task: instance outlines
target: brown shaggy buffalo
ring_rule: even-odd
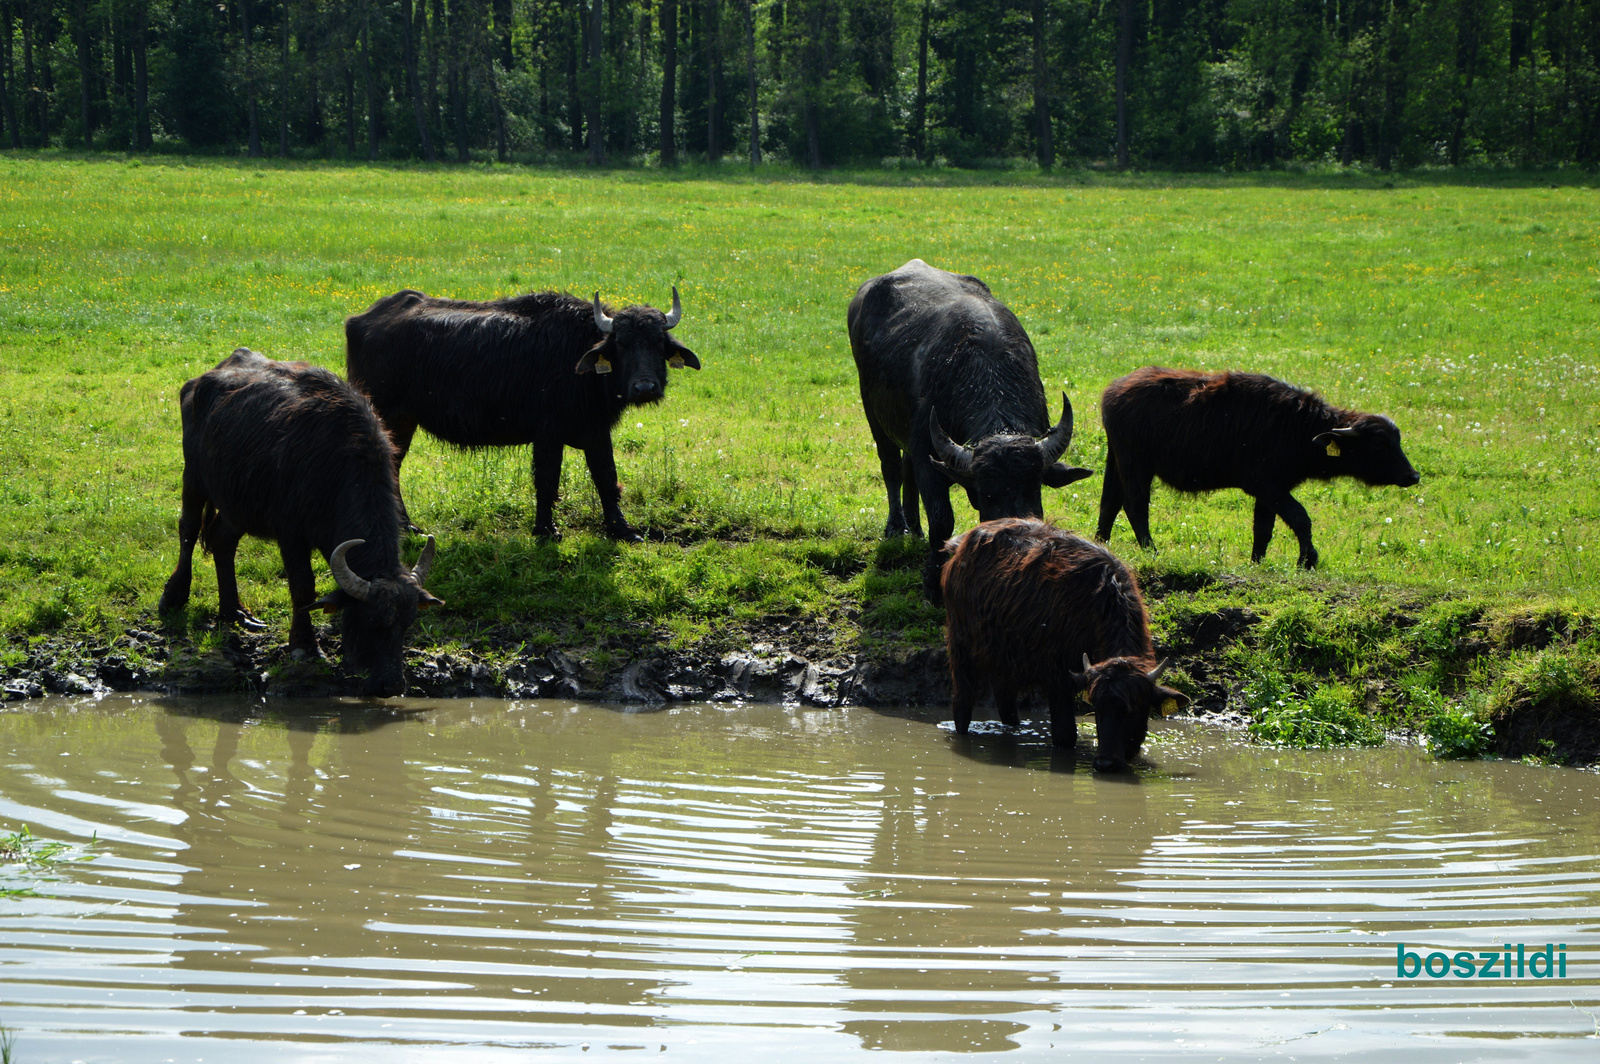
[[[1048,699],[1053,745],[1075,747],[1078,692],[1085,691],[1097,725],[1096,770],[1119,771],[1138,753],[1146,736],[1149,716],[1169,701],[1186,705],[1188,697],[1157,682],[1166,666],[1157,666],[1144,603],[1135,576],[1105,548],[1038,519],[1007,519],[982,523],[962,536],[942,572],[954,723],[959,735],[968,732],[974,703],[991,689],[1003,724],[1018,724],[1017,695],[1032,689],[1042,690]]]
[[[414,570],[400,561],[400,506],[390,441],[364,396],[331,372],[302,362],[276,362],[241,347],[210,371],[185,383],[180,391],[184,459],[179,560],[158,604],[161,611],[183,608],[190,595],[194,546],[201,539],[214,558],[219,592],[218,626],[265,627],[239,604],[234,559],[239,540],[246,534],[277,541],[289,585],[293,612],[288,643],[295,658],[318,654],[311,609],[342,613],[346,667],[368,673],[365,693],[386,696],[404,693],[403,636],[419,611],[441,602],[422,587],[435,550],[431,536]],[[310,558],[313,548],[324,554],[339,587],[318,600]]]
[[[1298,537],[1300,566],[1313,568],[1319,557],[1312,543],[1310,517],[1290,492],[1306,480],[1352,476],[1369,485],[1413,486],[1421,479],[1402,450],[1399,430],[1389,417],[1335,408],[1314,393],[1261,374],[1238,372],[1213,373],[1146,367],[1113,381],[1102,394],[1101,409],[1108,450],[1096,538],[1108,540],[1119,510],[1125,510],[1141,548],[1153,548],[1148,516],[1151,484],[1155,477],[1183,493],[1238,488],[1255,498],[1252,561],[1260,562],[1267,549],[1279,515]]]
[[[487,302],[449,300],[406,289],[376,302],[367,311],[346,319],[347,377],[367,394],[394,438],[396,475],[418,427],[451,444],[468,448],[531,444],[536,507],[534,533],[557,538],[553,516],[565,447],[581,448],[602,506],[605,533],[630,542],[641,538],[622,515],[611,431],[627,406],[659,402],[665,394],[668,366],[700,368],[698,357],[669,333],[681,320],[682,310],[675,287],[670,312],[639,304],[613,312],[596,295],[592,302],[557,292],[534,293]]]

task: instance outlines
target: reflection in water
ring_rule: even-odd
[[[124,699],[0,712],[0,826],[27,824],[42,838],[97,839],[94,861],[63,869],[36,897],[0,902],[0,1022],[18,1031],[21,1059],[472,1059],[615,1047],[721,1056],[775,1050],[822,1061],[875,1050],[914,1055],[1144,1048],[1215,1057],[1386,1055],[1435,1059],[1594,1056],[1600,777],[1502,763],[1438,764],[1409,749],[1304,754],[1248,748],[1185,724],[1157,729],[1134,776],[1101,777],[1031,733],[953,738],[917,716],[770,707],[682,707],[650,714],[550,703],[461,702],[400,714],[355,703],[324,703],[310,716],[251,716],[239,703]],[[1395,979],[1395,947],[1451,950],[1566,942],[1571,977],[1546,983]]]

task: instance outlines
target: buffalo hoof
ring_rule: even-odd
[[[607,535],[611,538],[626,543],[639,543],[644,541],[645,537],[632,527],[625,523],[618,526],[607,526],[605,530]]]
[[[1307,554],[1303,554],[1299,557],[1298,562],[1299,567],[1308,570],[1317,568],[1319,560],[1319,556],[1317,552],[1313,551]]]
[[[533,529],[533,534],[537,539],[558,542],[563,538],[560,532],[554,525],[536,525]]]
[[[240,605],[233,617],[225,620],[219,618],[220,623],[225,627],[234,624],[249,631],[259,631],[267,628],[267,624],[255,616],[246,609]]]

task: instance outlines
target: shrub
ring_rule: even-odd
[[[1443,705],[1423,722],[1422,731],[1426,738],[1429,750],[1435,757],[1446,759],[1461,759],[1481,757],[1492,749],[1493,737],[1491,725],[1465,705]]]
[[[1294,748],[1381,745],[1384,740],[1383,730],[1358,708],[1352,690],[1344,685],[1320,684],[1307,696],[1301,697],[1282,676],[1264,673],[1245,687],[1245,697],[1252,710],[1252,720],[1248,727],[1250,734],[1259,742]]]

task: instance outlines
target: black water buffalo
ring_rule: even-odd
[[[1319,559],[1312,542],[1310,517],[1290,492],[1306,480],[1351,476],[1371,485],[1413,486],[1421,479],[1402,450],[1399,430],[1389,417],[1335,408],[1316,395],[1265,375],[1239,372],[1205,373],[1147,366],[1109,384],[1100,403],[1109,448],[1096,537],[1108,540],[1119,510],[1125,510],[1141,547],[1152,548],[1148,514],[1151,481],[1155,476],[1179,491],[1196,492],[1237,487],[1255,498],[1252,560],[1259,563],[1266,551],[1279,515],[1298,537],[1300,566],[1312,569]]]
[[[951,482],[961,485],[982,520],[1043,515],[1041,484],[1061,488],[1092,473],[1058,462],[1071,441],[1074,414],[1064,394],[1061,420],[1051,428],[1033,346],[1014,314],[977,278],[945,272],[914,259],[892,273],[870,279],[861,286],[848,308],[848,326],[867,420],[876,445],[888,498],[886,535],[919,534],[918,496],[927,512],[929,548],[924,567],[924,590],[932,602],[940,601],[939,570],[955,519],[948,499]]]
[[[1147,733],[1149,715],[1168,704],[1187,705],[1186,695],[1157,683],[1166,665],[1156,665],[1145,606],[1134,574],[1105,548],[1039,520],[1009,519],[982,523],[962,536],[943,572],[955,731],[967,734],[975,701],[992,689],[1001,721],[1013,727],[1018,723],[1017,696],[1026,690],[1041,689],[1048,699],[1053,745],[1075,747],[1077,694],[1085,690],[1097,724],[1096,769],[1118,771],[1139,752]]]
[[[184,460],[179,561],[159,601],[162,612],[185,606],[190,594],[194,545],[202,537],[215,562],[219,594],[219,626],[265,627],[239,604],[234,562],[238,542],[245,533],[278,542],[294,608],[288,644],[296,658],[318,653],[310,610],[342,613],[344,656],[349,670],[367,673],[366,693],[386,696],[404,693],[403,637],[418,611],[441,603],[422,586],[435,552],[431,536],[414,570],[400,563],[400,505],[390,440],[365,397],[333,373],[301,362],[277,362],[240,347],[212,370],[183,384],[180,393]],[[338,588],[317,599],[310,555],[313,549],[325,554]]]
[[[616,538],[636,542],[640,537],[623,516],[610,432],[627,406],[661,401],[667,384],[667,366],[701,368],[696,355],[668,333],[681,320],[681,306],[674,286],[670,313],[640,304],[613,313],[595,296],[592,304],[562,292],[534,293],[487,302],[447,300],[404,289],[346,320],[347,376],[370,397],[394,440],[396,473],[419,426],[446,442],[468,448],[531,444],[536,503],[535,534],[557,537],[553,516],[565,446],[582,449],[603,509],[605,532]]]

